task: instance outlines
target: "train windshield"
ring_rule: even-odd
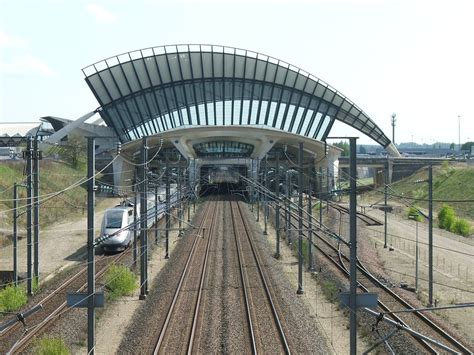
[[[123,211],[108,211],[105,216],[105,228],[121,228],[122,226]]]

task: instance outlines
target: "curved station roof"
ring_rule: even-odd
[[[376,124],[356,105],[332,87],[310,74],[296,67],[277,59],[251,51],[228,47],[205,45],[176,45],[149,48],[130,52],[106,59],[83,69],[86,81],[101,106],[99,112],[106,124],[113,128],[122,143],[130,142],[144,136],[149,136],[179,128],[210,126],[249,126],[273,129],[324,141],[336,119],[346,123],[368,136],[393,153],[393,146],[388,138]]]

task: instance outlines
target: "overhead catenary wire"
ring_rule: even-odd
[[[38,196],[38,204],[41,205],[52,198],[53,198],[65,192],[77,187],[93,178],[94,178],[101,173],[110,166],[114,162],[117,157],[117,156],[112,159],[112,161],[107,164],[104,168],[94,174],[94,176],[88,178],[86,177],[77,181],[65,188],[59,191],[43,195]],[[9,209],[1,211],[0,212],[6,212],[13,211],[13,207],[12,209]],[[19,198],[21,199],[17,199],[17,201],[26,200],[28,200],[28,198]],[[7,201],[11,201],[11,199],[7,200],[0,200],[0,202]],[[23,206],[24,207],[28,207],[29,205],[28,204]],[[31,203],[31,207],[33,204],[35,203]]]

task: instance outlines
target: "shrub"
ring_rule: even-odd
[[[410,206],[412,207],[409,207],[407,215],[409,216],[407,217],[413,217],[416,221],[421,222],[423,221],[423,216],[419,211],[419,207],[415,206]]]
[[[467,236],[470,234],[470,227],[469,223],[465,220],[461,218],[457,218],[453,224],[451,226],[451,231],[455,233],[466,237]]]
[[[447,205],[443,205],[441,209],[438,213],[438,224],[440,228],[448,230],[451,230],[451,226],[455,223],[456,218],[454,209],[451,207]]]
[[[26,290],[21,287],[7,286],[4,290],[0,291],[0,311],[4,311],[8,312],[15,311],[19,309],[27,303],[27,297]]]
[[[137,287],[137,277],[131,270],[124,266],[120,265],[112,265],[106,274],[105,278],[107,287],[109,290],[108,299],[113,300],[126,295],[132,295],[134,291]]]
[[[62,339],[45,337],[45,338],[38,339],[35,343],[34,350],[34,354],[39,355],[66,355],[71,354],[69,350]]]

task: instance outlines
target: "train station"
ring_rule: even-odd
[[[86,81],[100,105],[98,111],[107,126],[112,128],[125,151],[136,152],[139,139],[145,136],[149,137],[150,155],[154,154],[158,147],[166,149],[174,148],[184,159],[196,161],[193,176],[209,175],[207,170],[225,169],[230,174],[244,170],[249,177],[256,178],[259,163],[266,157],[274,160],[275,152],[280,151],[296,161],[297,144],[302,141],[305,151],[305,160],[316,169],[323,165],[334,177],[334,164],[338,156],[338,149],[325,142],[335,121],[340,121],[355,128],[383,147],[390,156],[398,156],[397,149],[375,123],[355,104],[329,85],[303,70],[275,58],[247,50],[227,47],[200,45],[181,45],[149,48],[119,55],[96,63],[83,69]],[[126,166],[126,162],[119,158],[116,162],[116,166]],[[123,185],[123,181],[115,181],[116,185]],[[121,180],[132,176],[120,175]]]
[[[430,194],[429,217],[417,206],[410,216],[410,230],[416,226],[416,241],[410,236],[397,239],[387,231],[388,214],[406,207],[387,200],[411,198],[391,190],[392,174],[398,181],[420,169],[430,177],[416,182],[433,184],[432,165],[441,166],[446,159],[405,159],[379,125],[345,95],[312,74],[282,60],[250,50],[216,45],[192,44],[151,47],[116,55],[82,68],[84,80],[98,104],[74,121],[49,115],[41,118],[43,124],[23,136],[0,136],[3,145],[25,145],[25,184],[15,184],[13,189],[26,188],[25,206],[27,239],[25,255],[27,270],[18,271],[17,239],[17,202],[23,200],[14,195],[13,284],[24,283],[31,302],[14,319],[0,318],[1,352],[22,353],[35,350],[33,337],[48,334],[59,337],[76,353],[224,353],[360,353],[360,349],[391,352],[470,353],[465,337],[452,334],[423,312],[439,306],[433,290],[433,198]],[[87,222],[80,249],[73,251],[74,268],[65,268],[59,255],[44,290],[40,248],[39,209],[42,203],[78,186],[88,191],[80,222]],[[68,144],[74,135],[87,140],[87,176],[56,194],[39,195],[40,159],[51,159],[49,167],[62,163],[45,152]],[[387,281],[381,269],[388,254],[410,254],[416,246],[416,279],[412,276],[396,285]],[[107,276],[112,264],[123,266],[136,277],[134,289],[119,303],[112,300],[114,277]],[[428,217],[430,234],[423,243],[428,273],[428,289],[420,293],[418,273],[418,222]],[[357,139],[363,136],[380,146],[384,155],[363,160],[356,157]],[[357,164],[375,169],[372,183],[366,190],[359,189]],[[346,125],[359,133],[354,137],[340,137],[331,133],[335,123]],[[350,156],[341,156],[344,150],[332,143],[347,139],[350,143]],[[395,259],[395,268],[415,264],[410,260]],[[394,220],[392,232],[405,228],[400,217]],[[96,308],[106,308],[96,330]],[[337,337],[348,339],[340,347],[332,342]],[[48,255],[53,255],[54,244],[49,244]],[[40,324],[29,331],[25,324]],[[114,312],[106,313],[109,301]],[[114,338],[114,345],[101,345]],[[367,190],[371,196],[360,198]]]

